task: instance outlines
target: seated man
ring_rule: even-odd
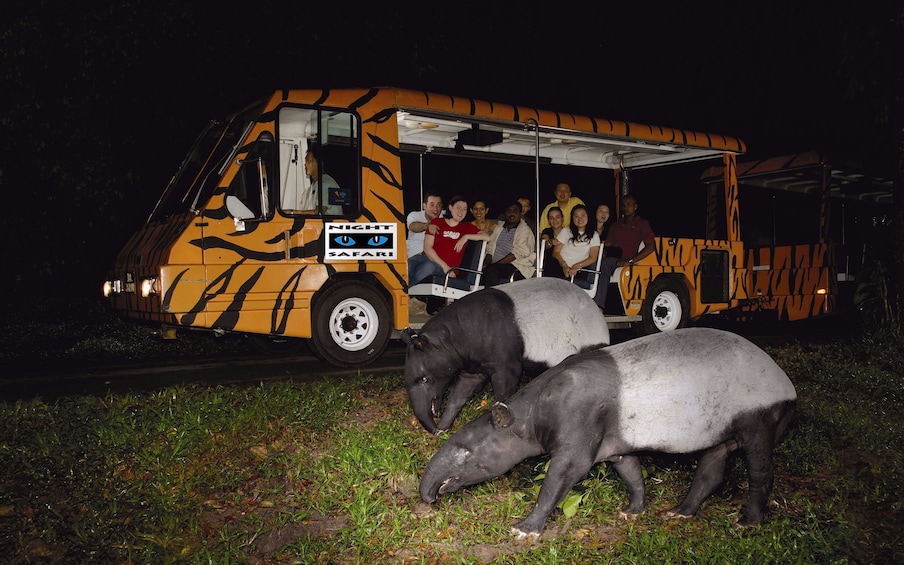
[[[436,271],[428,258],[423,252],[425,235],[429,229],[432,235],[436,234],[438,226],[431,223],[433,219],[439,217],[442,210],[442,199],[440,195],[428,192],[422,205],[422,209],[408,214],[406,222],[408,229],[408,233],[406,245],[408,260],[409,285],[416,284]]]
[[[638,207],[636,199],[632,196],[624,196],[621,202],[622,217],[610,226],[604,248],[605,255],[600,268],[603,280],[607,281],[616,268],[636,263],[653,252],[655,247],[655,236],[648,221],[636,215]],[[602,306],[605,302],[608,284],[599,284],[595,298],[598,304]],[[641,243],[645,244],[643,249],[638,251]]]
[[[515,202],[507,207],[505,214],[505,223],[494,231],[488,246],[487,265],[484,271],[483,280],[486,286],[493,286],[512,280],[519,280],[531,277],[534,273],[535,249],[536,243],[531,229],[523,219],[521,202]]]

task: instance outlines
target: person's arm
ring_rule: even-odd
[[[496,261],[496,263],[501,264],[508,264],[515,260],[516,256],[511,252],[505,256],[498,261]]]
[[[439,265],[444,273],[450,270],[450,267],[442,260],[434,248],[435,235],[428,233],[425,234],[424,249],[424,253],[430,260]]]
[[[532,232],[527,224],[523,221],[516,229],[512,249],[510,262],[519,259],[529,259],[533,262],[535,255],[535,240]]]
[[[600,245],[590,247],[588,257],[577,262],[573,265],[564,270],[567,277],[571,277],[577,274],[580,269],[595,266],[600,250]]]
[[[411,212],[407,220],[407,227],[410,232],[421,233],[427,230],[434,235],[436,234],[439,228],[434,224],[432,224],[428,221],[422,221],[412,218],[420,215],[416,212]]]
[[[465,235],[459,239],[456,243],[454,248],[456,252],[460,252],[469,241],[488,241],[491,239],[491,235],[481,231],[481,232],[469,234]],[[426,244],[425,246],[425,252],[426,250]]]
[[[557,245],[553,247],[553,257],[559,264],[564,272],[569,268],[562,256],[560,252],[563,246],[561,245]]]
[[[650,241],[644,241],[644,248],[639,252],[628,260],[628,264],[632,264],[636,263],[640,261],[647,256],[651,254],[654,250],[655,241],[651,239]]]

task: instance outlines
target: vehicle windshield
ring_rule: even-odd
[[[209,123],[195,141],[176,174],[163,193],[150,217],[149,222],[160,221],[170,216],[196,210],[205,204],[213,193],[224,170],[224,166],[235,152],[236,146],[243,138],[246,130],[260,114],[262,104],[256,104],[228,120],[214,120]]]

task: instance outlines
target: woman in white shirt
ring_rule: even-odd
[[[566,278],[570,279],[575,276],[575,282],[579,284],[578,279],[588,279],[588,273],[577,273],[580,268],[595,267],[600,248],[600,240],[594,226],[590,226],[591,220],[584,205],[576,205],[571,211],[570,225],[560,231],[557,237],[562,244],[554,247],[553,256],[561,266]],[[589,289],[589,280],[587,286]]]

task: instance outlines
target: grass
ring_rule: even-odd
[[[904,347],[900,340],[873,338],[858,341],[766,347],[794,381],[800,398],[797,419],[776,451],[776,482],[765,523],[742,531],[732,527],[747,493],[745,467],[737,458],[730,464],[723,489],[705,503],[697,518],[667,523],[656,515],[680,502],[690,483],[694,464],[688,458],[644,458],[648,512],[631,523],[618,519],[618,510],[627,503],[625,489],[609,466],[597,466],[551,518],[539,543],[515,542],[508,528],[533,508],[546,459],[527,460],[504,477],[443,497],[432,507],[418,500],[419,474],[445,437],[432,438],[414,423],[399,375],[362,377],[338,382],[270,383],[253,386],[170,387],[150,393],[0,402],[0,561],[14,563],[325,563],[895,563],[904,561],[902,478]],[[468,404],[457,425],[478,415],[492,399],[489,393]],[[65,343],[70,356],[85,350]]]

